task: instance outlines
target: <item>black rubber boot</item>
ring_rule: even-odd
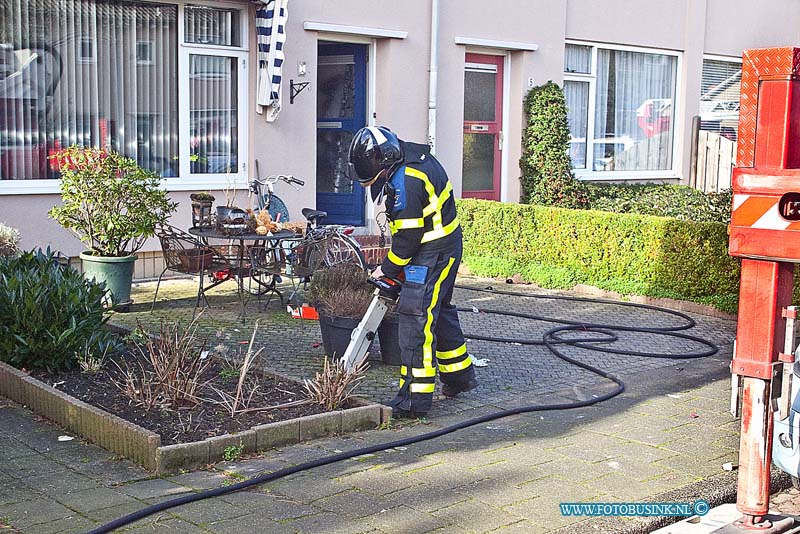
[[[461,384],[443,384],[442,389],[442,395],[449,397],[455,397],[461,393],[474,389],[478,386],[478,381],[475,379],[471,379],[466,382]]]
[[[413,419],[426,417],[427,412],[422,412],[411,409],[408,409],[410,405],[410,402],[396,398],[390,401],[385,404],[392,408],[392,418],[399,419]]]

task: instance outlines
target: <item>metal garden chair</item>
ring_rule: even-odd
[[[157,286],[151,307],[151,313],[154,308],[163,275],[168,270],[180,273],[199,277],[198,291],[193,314],[195,317],[201,297],[209,307],[205,292],[234,277],[236,270],[227,257],[215,248],[202,242],[190,234],[170,225],[160,225],[156,230],[156,236],[160,240],[165,266],[158,278]],[[210,277],[213,282],[206,287],[205,282],[206,276]]]

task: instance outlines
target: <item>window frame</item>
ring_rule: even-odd
[[[96,63],[97,53],[96,38],[91,35],[82,35],[78,41],[78,49],[76,52],[76,56],[78,64],[92,64]],[[88,56],[84,55],[84,45],[88,44],[91,55]]]
[[[177,31],[178,93],[179,177],[162,177],[160,186],[167,191],[187,191],[199,189],[218,189],[230,186],[246,189],[248,180],[247,169],[249,158],[248,148],[249,140],[249,97],[250,93],[249,64],[251,27],[250,5],[244,1],[226,2],[225,7],[239,10],[240,37],[241,42],[239,47],[185,43],[185,6],[190,5],[202,5],[219,8],[219,3],[212,0],[136,0],[142,2],[175,5],[177,10]],[[239,131],[237,164],[239,173],[190,174],[190,158],[189,76],[189,53],[237,58],[239,82],[238,87],[238,125]],[[33,179],[29,180],[0,180],[0,196],[60,193],[60,179]],[[132,61],[137,61],[135,53]]]
[[[705,53],[702,55],[701,66],[701,88],[702,86],[702,80],[705,60],[723,62],[741,65],[743,64],[743,60],[741,56],[729,56],[714,54],[709,54]],[[701,100],[697,103],[699,104],[703,101]],[[737,133],[738,135],[738,128]]]
[[[156,65],[154,52],[155,44],[152,40],[148,39],[142,39],[136,41],[136,66],[154,66]],[[145,59],[140,58],[139,54],[141,45],[145,45],[148,52],[149,58]]]
[[[562,67],[564,81],[584,82],[589,84],[587,113],[586,160],[587,168],[582,169],[576,168],[572,170],[579,180],[602,181],[636,180],[649,179],[670,179],[679,178],[678,166],[679,144],[678,140],[680,129],[683,125],[682,108],[682,68],[683,52],[675,50],[614,44],[570,39],[566,39],[564,45],[591,46],[590,73],[574,73],[568,72]],[[598,171],[593,170],[594,134],[596,107],[597,73],[597,63],[598,49],[626,51],[669,56],[676,58],[676,70],[673,114],[672,165],[670,169],[662,170]]]

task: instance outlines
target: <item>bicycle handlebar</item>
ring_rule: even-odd
[[[276,174],[278,175],[272,175],[266,178],[256,178],[251,181],[250,184],[251,189],[255,190],[258,185],[262,185],[273,184],[280,180],[281,180],[288,184],[296,184],[300,186],[304,186],[305,182],[290,175]]]

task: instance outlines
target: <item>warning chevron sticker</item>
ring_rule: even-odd
[[[800,230],[800,221],[789,221],[783,218],[779,211],[780,197],[768,196],[770,197],[742,194],[735,194],[733,200],[732,225],[738,227],[749,227],[755,229],[778,230]]]

